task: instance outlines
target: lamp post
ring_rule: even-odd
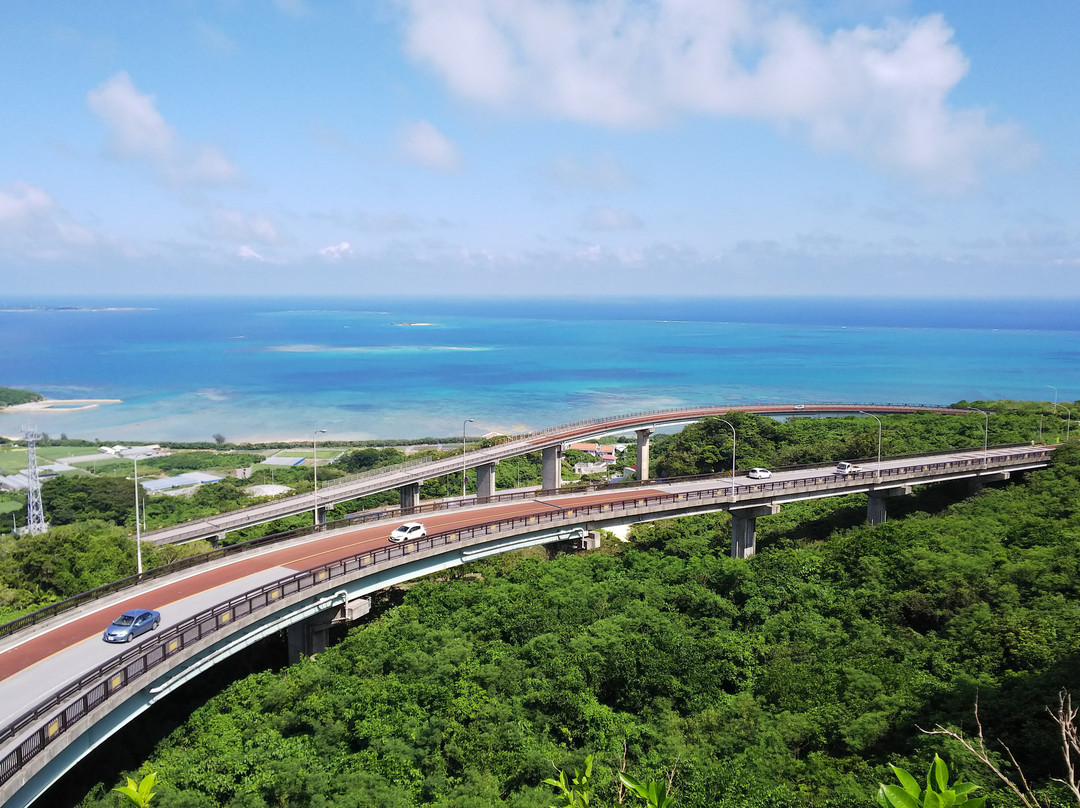
[[[735,486],[736,458],[736,431],[734,425],[722,418],[715,419],[723,422],[731,428],[733,437],[732,456],[731,494],[732,500],[735,501]]]
[[[313,459],[314,491],[313,523],[316,528],[319,524],[318,513],[318,492],[317,469],[317,434],[324,433],[328,430],[322,429],[318,429],[313,432]]]
[[[462,450],[463,454],[462,463],[462,498],[464,499],[466,495],[466,425],[469,423],[474,423],[474,419],[465,419],[463,423],[462,440]]]
[[[139,502],[139,486],[137,470],[137,457],[133,456],[135,495],[135,515],[136,537],[137,563],[137,573],[140,577],[143,572],[141,549],[140,511]]]
[[[1054,390],[1054,407],[1053,411],[1056,413],[1057,406],[1058,392],[1056,387],[1048,384],[1044,386],[1049,387]]]
[[[877,466],[875,470],[875,478],[880,480],[880,470],[882,441],[882,422],[879,417],[871,413],[864,411],[860,411],[860,414],[866,415],[873,418],[877,421],[878,427],[877,456]]]
[[[1065,408],[1068,414],[1067,422],[1066,441],[1070,440],[1069,439],[1071,424],[1071,410],[1067,407],[1065,405],[1061,405],[1064,410]]]
[[[976,412],[984,415],[985,422],[984,425],[984,436],[983,461],[984,469],[988,464],[988,459],[987,455],[988,449],[988,419],[989,415],[988,412],[973,408],[969,408],[969,411]]]

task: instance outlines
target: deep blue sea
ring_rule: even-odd
[[[254,299],[53,299],[0,299],[0,385],[33,390],[53,398],[122,399],[87,411],[0,414],[0,434],[16,436],[27,422],[48,434],[108,441],[208,440],[217,432],[231,440],[309,440],[315,428],[328,430],[323,440],[460,436],[466,418],[469,434],[530,431],[578,420],[689,404],[827,402],[949,404],[963,399],[1080,399],[1080,318],[1076,301],[881,301],[836,299],[474,300]]]

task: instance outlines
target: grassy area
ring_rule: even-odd
[[[62,458],[94,454],[95,450],[88,447],[54,446],[37,446],[36,451],[39,466],[50,464]],[[7,446],[0,447],[0,468],[7,474],[13,474],[28,467],[25,444],[19,443],[17,447]]]
[[[318,446],[318,456],[321,463],[335,457],[340,454],[350,450],[349,447],[329,446]],[[313,452],[309,447],[308,449],[290,448],[276,452],[273,456],[300,458],[308,459],[313,458]]]

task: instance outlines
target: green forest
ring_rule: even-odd
[[[370,618],[325,652],[294,666],[248,675],[212,697],[154,749],[134,776],[157,773],[155,808],[310,806],[314,808],[536,806],[564,804],[549,780],[593,762],[591,806],[643,804],[619,788],[616,773],[667,783],[676,808],[835,808],[874,805],[879,783],[897,783],[890,764],[921,775],[939,754],[952,775],[977,785],[991,807],[1024,804],[953,738],[923,732],[939,726],[973,736],[976,706],[992,760],[1017,781],[1011,753],[1044,806],[1077,804],[1056,778],[1066,777],[1059,728],[1048,713],[1064,689],[1078,694],[1080,640],[1080,447],[1073,442],[1057,450],[1052,467],[971,493],[965,485],[928,487],[891,503],[888,523],[866,526],[863,495],[794,503],[758,521],[759,554],[747,560],[730,559],[730,518],[722,513],[636,525],[627,543],[608,537],[598,552],[553,557],[534,550],[479,561],[380,595]],[[769,419],[728,414],[738,428],[739,467],[874,456],[879,432],[871,419]],[[990,443],[1031,442],[1035,430],[1058,426],[1035,407],[1007,402],[989,415],[883,417],[884,454],[980,444],[988,428]],[[731,430],[712,418],[657,441],[653,460],[658,473],[702,473],[730,468]],[[120,806],[119,774],[93,788],[83,808]]]
[[[31,391],[0,386],[0,407],[20,404],[43,400],[43,396],[37,393]]]

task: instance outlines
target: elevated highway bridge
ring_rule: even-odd
[[[640,482],[623,487],[497,494],[485,502],[427,503],[406,511],[411,518],[423,518],[430,535],[405,544],[390,544],[386,537],[399,520],[365,518],[342,525],[314,525],[301,534],[221,548],[189,564],[132,579],[79,599],[69,609],[55,608],[0,627],[0,804],[14,808],[30,805],[52,783],[103,740],[201,672],[267,636],[286,630],[293,651],[313,654],[322,648],[331,622],[354,620],[367,610],[372,592],[490,555],[543,544],[585,550],[598,544],[598,532],[656,519],[723,510],[732,513],[732,555],[743,558],[754,554],[754,520],[796,500],[859,493],[868,495],[868,520],[876,523],[886,519],[888,498],[910,491],[913,486],[959,481],[976,486],[1049,465],[1054,447],[1011,446],[866,462],[858,474],[836,475],[832,466],[779,470],[768,481],[716,476]],[[137,606],[156,608],[162,613],[162,627],[136,643],[120,647],[101,642],[101,631],[116,613]]]
[[[758,404],[754,405],[724,405],[676,408],[587,420],[562,425],[460,455],[437,459],[425,458],[332,481],[312,492],[278,499],[260,505],[142,534],[143,540],[161,544],[190,542],[200,539],[219,541],[229,532],[274,520],[307,512],[313,514],[313,522],[325,523],[328,510],[341,503],[395,489],[399,491],[401,507],[407,509],[419,505],[419,485],[426,480],[471,469],[476,469],[478,499],[485,500],[495,495],[495,465],[502,460],[539,451],[542,455],[542,490],[549,491],[559,489],[562,483],[560,476],[563,447],[567,444],[611,434],[635,432],[637,437],[639,480],[648,479],[649,437],[655,429],[693,422],[731,412],[747,412],[777,417],[871,413],[875,415],[924,412],[969,415],[977,411],[956,408],[894,404]]]

